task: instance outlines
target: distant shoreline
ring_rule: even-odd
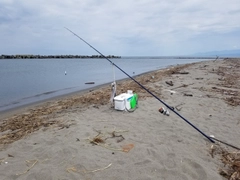
[[[2,55],[1,54],[0,59],[68,59],[75,58],[73,59],[80,58],[106,58],[104,57],[111,58],[121,58],[121,56],[107,55],[109,56],[95,55],[90,55],[92,56],[84,55]]]
[[[105,56],[101,55],[30,55],[32,54],[26,55],[28,54],[24,55],[8,55],[2,54],[1,56],[0,54],[0,59],[94,59],[109,58],[111,59],[116,58],[120,59],[118,58],[127,59],[125,58],[132,59],[138,58],[139,59],[149,57],[147,58],[154,59],[215,59],[240,58],[238,57],[231,57],[213,56],[121,56],[109,55]]]

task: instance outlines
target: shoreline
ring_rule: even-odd
[[[159,113],[158,109],[163,105],[134,82],[126,79],[117,83],[117,95],[130,89],[137,93],[139,97],[138,107],[134,112],[118,111],[111,107],[109,102],[111,90],[107,84],[91,91],[78,93],[42,103],[5,119],[0,122],[0,155],[2,166],[1,176],[6,179],[38,179],[42,178],[47,179],[139,179],[226,179],[219,174],[219,168],[226,172],[226,168],[220,160],[220,152],[218,148],[227,150],[232,153],[237,151],[220,143],[212,143],[177,116],[169,108],[170,116]],[[158,70],[136,77],[137,81],[187,119],[198,128],[209,136],[213,135],[220,140],[239,147],[240,105],[240,59],[228,59],[230,60],[205,61],[170,67],[163,70]]]
[[[41,87],[34,89],[37,89],[37,91],[26,90],[26,91],[21,87],[25,87],[27,88],[29,84],[26,84],[26,86],[19,87],[19,92],[29,92],[27,93],[20,93],[19,96],[16,90],[15,91],[11,91],[15,94],[8,93],[8,89],[6,89],[8,86],[5,86],[1,91],[3,96],[5,94],[7,95],[2,97],[2,101],[0,109],[0,115],[2,111],[3,112],[9,111],[11,109],[16,109],[19,107],[24,106],[28,104],[34,104],[36,100],[37,101],[40,102],[45,100],[50,99],[53,97],[57,97],[66,94],[70,94],[73,92],[84,90],[83,88],[88,89],[88,88],[92,88],[94,86],[89,86],[83,85],[84,81],[77,85],[77,82],[68,86],[66,82],[66,86],[62,85],[61,84],[61,88],[55,89],[54,87],[50,88],[42,88],[45,89],[41,91]],[[165,64],[165,65],[157,67],[154,68],[153,71],[162,68],[169,66],[170,63],[174,63],[174,64],[171,65],[178,65],[174,62],[169,61],[171,62]],[[123,74],[124,73],[118,72],[121,74],[119,78],[129,78]],[[185,62],[186,63],[192,63],[187,61],[179,62],[181,64]],[[13,88],[13,86],[9,86],[9,89]],[[108,81],[113,81],[110,79],[108,79]],[[32,88],[31,86],[27,89]],[[148,70],[151,71],[153,70]],[[131,74],[134,75],[136,74]]]
[[[2,119],[7,118],[12,115],[16,114],[23,113],[23,112],[36,107],[39,106],[49,103],[49,102],[60,101],[64,99],[67,99],[73,96],[81,96],[92,91],[95,91],[99,89],[109,86],[110,89],[110,84],[113,82],[110,82],[102,84],[96,86],[87,88],[85,89],[79,90],[72,92],[60,95],[58,95],[42,100],[35,101],[30,103],[26,103],[26,104],[0,111],[0,123]],[[148,71],[131,77],[136,78],[140,76],[144,76],[145,75],[156,71],[168,69],[166,67],[161,69]],[[125,81],[130,80],[129,76],[125,78],[117,80],[117,83],[122,83]],[[175,65],[171,65],[167,67],[170,67],[174,66]],[[191,64],[190,62],[189,64]]]

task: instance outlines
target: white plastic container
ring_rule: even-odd
[[[125,110],[125,94],[121,94],[119,95],[114,97],[114,108],[117,110]]]
[[[114,98],[114,107],[116,110],[120,110],[122,111],[126,109],[130,110],[129,109],[131,108],[130,103],[130,101],[133,96],[132,94],[123,93],[115,97]]]
[[[125,107],[128,111],[129,110],[131,109],[131,105],[130,102],[133,97],[133,94],[126,94],[125,97]]]
[[[131,94],[132,96],[133,92],[132,90],[131,90],[127,90],[127,94]]]

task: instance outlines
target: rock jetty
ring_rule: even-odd
[[[105,56],[105,57],[101,55],[90,55],[92,56],[84,55],[0,55],[0,59],[59,59],[66,58],[64,59],[76,58],[74,59],[79,58],[106,58],[104,57],[111,58],[121,58],[121,56],[117,56],[111,55]]]

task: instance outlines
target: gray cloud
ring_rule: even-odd
[[[184,0],[180,1],[174,0],[141,0],[137,1],[131,0],[80,0],[51,0],[47,1],[39,0],[30,1],[24,0],[20,1],[16,0],[2,0],[0,3],[0,41],[3,42],[0,46],[0,54],[32,53],[37,54],[96,54],[75,37],[63,28],[66,26],[100,49],[105,54],[128,55],[167,55],[190,54],[196,52],[219,50],[240,47],[240,0],[228,0],[211,1],[205,0]]]

